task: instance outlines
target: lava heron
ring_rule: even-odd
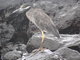
[[[42,34],[42,38],[41,43],[39,50],[43,50],[43,43],[46,36],[45,35],[46,32],[53,34],[55,37],[60,38],[58,29],[57,29],[52,20],[42,9],[34,7],[32,7],[26,4],[24,4],[20,6],[20,8],[14,11],[13,12],[13,13],[17,12],[21,12],[26,11],[26,15],[29,20],[34,24],[35,24],[38,29],[39,27],[39,31],[40,30]]]

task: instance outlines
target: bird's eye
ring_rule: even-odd
[[[21,5],[21,8],[26,8],[27,6],[28,5],[25,4]]]

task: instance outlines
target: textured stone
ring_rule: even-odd
[[[45,35],[46,35],[46,37],[44,41],[44,44],[43,44],[45,48],[51,49],[50,50],[55,50],[61,48],[61,47],[75,47],[76,46],[76,48],[73,49],[76,50],[80,52],[80,49],[79,49],[80,48],[79,45],[80,45],[80,35],[79,34],[75,34],[75,35],[69,35],[69,34],[60,34],[60,39],[55,38],[53,35],[48,33],[48,34],[46,33]],[[30,38],[30,40],[28,41],[28,43],[27,43],[27,49],[30,52],[36,48],[39,48],[40,45],[40,42],[41,42],[41,34],[40,33],[37,33],[35,34]],[[78,47],[78,48],[77,47]],[[76,48],[77,48],[77,49]]]
[[[59,43],[64,44],[61,46],[68,47],[75,46],[79,46],[80,42],[80,35],[78,34],[68,35],[70,34],[61,34],[61,40],[59,40]]]
[[[59,39],[55,37],[51,34],[46,33],[45,36],[46,36],[43,44],[44,47],[50,49],[51,50],[55,50],[59,48],[61,44],[57,41],[59,41]],[[29,40],[27,44],[27,47],[28,51],[33,50],[35,48],[39,48],[40,47],[41,39],[41,34],[39,33],[37,33],[33,35]]]
[[[45,51],[40,51],[33,53],[28,54],[30,55],[25,56],[20,59],[17,60],[58,60],[63,59],[59,56],[52,53],[54,52],[52,52],[48,49],[43,50]]]
[[[64,47],[63,47],[59,49],[53,52],[52,52],[48,49],[44,49],[44,51],[38,51],[31,53],[30,54],[23,57],[17,60],[22,60],[20,59],[25,60],[23,59],[28,60],[80,60],[80,53],[74,50]]]
[[[80,60],[80,53],[74,50],[68,48],[62,47],[64,48],[61,48],[55,51],[54,53],[59,55],[63,57],[64,59],[69,60]]]
[[[10,51],[5,54],[3,59],[10,60],[15,60],[21,57],[21,53],[22,55],[21,51],[13,50],[14,51]]]
[[[27,37],[26,39],[27,36],[30,37],[36,32],[38,32],[38,29],[36,29],[36,26],[32,24],[31,24],[29,25],[29,21],[28,20],[25,15],[25,12],[21,13],[11,14],[15,9],[19,8],[20,5],[25,2],[25,3],[29,3],[27,4],[32,5],[33,3],[33,6],[38,7],[42,9],[50,16],[57,27],[59,29],[60,33],[66,33],[73,34],[80,33],[80,0],[0,0],[0,24],[5,25],[7,28],[4,29],[1,29],[0,27],[0,31],[2,31],[4,32],[4,30],[8,29],[8,28],[8,26],[10,31],[11,30],[12,31],[11,34],[12,35],[8,34],[4,33],[6,34],[4,34],[1,32],[2,34],[1,33],[2,37],[0,36],[1,37],[0,41],[0,43],[1,41],[0,46],[2,42],[9,41],[11,38],[11,41],[14,41],[14,43],[20,42],[25,43],[23,42],[27,43],[28,39]],[[55,50],[61,47],[74,47],[74,49],[76,49],[76,50],[80,49],[80,41],[79,34],[78,36],[76,35],[77,36],[72,35],[74,36],[70,35],[65,35],[65,36],[63,35],[60,41],[56,41],[54,40],[55,42],[52,44],[51,45],[51,46],[54,45],[53,47],[56,46],[53,50]],[[37,47],[29,46],[28,48],[29,50],[33,50],[34,48],[38,48],[40,44],[36,45],[35,46]],[[70,60],[70,58],[73,59],[73,60],[76,59],[74,60],[78,59],[78,57],[76,58],[77,55],[80,55],[78,54],[75,54],[76,56],[69,57]],[[15,29],[15,33],[13,37],[13,35],[14,31],[13,33],[14,28]],[[37,37],[33,39],[35,40],[34,43],[36,40],[37,38],[38,40],[38,37]],[[41,36],[38,36],[40,37],[39,40],[39,41],[41,40]],[[74,46],[78,46],[79,48],[77,49],[76,48],[76,47]],[[48,39],[49,40],[53,39],[50,36],[50,39]],[[9,26],[11,25],[12,26],[14,27],[10,27]],[[74,52],[71,53],[73,53],[72,55],[74,55]],[[7,22],[7,24],[5,23],[3,22]],[[7,37],[9,38],[5,38],[5,36]],[[29,26],[29,28],[28,28],[28,24]],[[60,45],[60,46],[58,45],[59,43]],[[15,48],[13,48],[13,49],[17,49]],[[55,39],[57,40],[56,37]],[[50,48],[49,45],[48,47]],[[67,48],[66,51],[68,50]],[[28,31],[26,30],[28,29]],[[46,37],[46,41],[47,39]],[[12,47],[11,49],[12,51]],[[27,32],[29,33],[26,33]]]
[[[15,31],[12,25],[10,24],[7,25],[5,21],[4,23],[0,23],[0,44],[1,44],[10,40],[12,37]]]

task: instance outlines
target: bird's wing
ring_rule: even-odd
[[[59,38],[60,36],[59,36],[59,33],[55,25],[54,25],[54,23],[53,23],[52,19],[41,9],[38,8],[37,9],[34,9],[30,11],[30,14],[29,17],[31,21],[41,30],[44,30],[51,33],[54,35]],[[32,17],[30,18],[30,16]],[[29,13],[28,14],[29,14]],[[32,19],[31,19],[32,18]]]

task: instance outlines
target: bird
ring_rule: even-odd
[[[27,19],[28,17],[29,21],[31,21],[40,31],[42,35],[41,39],[42,37],[41,43],[39,49],[39,50],[43,50],[44,48],[43,47],[43,43],[45,39],[46,36],[45,35],[46,32],[53,34],[55,37],[60,38],[59,32],[52,20],[43,10],[43,9],[37,7],[33,7],[29,5],[25,4],[22,4],[19,9],[18,9],[14,11],[13,12],[13,13],[18,12],[26,11],[26,14],[25,12]]]

